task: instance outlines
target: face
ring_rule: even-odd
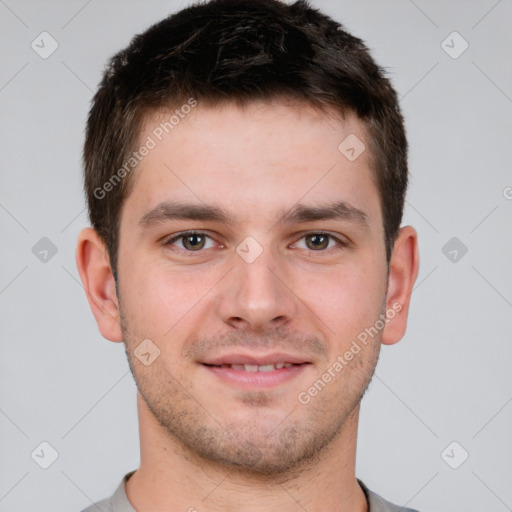
[[[130,365],[148,414],[153,414],[171,440],[202,459],[262,474],[275,474],[297,467],[321,453],[339,434],[356,409],[374,371],[380,349],[381,329],[362,343],[361,333],[383,321],[388,277],[380,202],[366,150],[355,159],[337,149],[347,136],[355,136],[368,147],[364,127],[354,116],[336,122],[306,105],[288,105],[277,103],[254,103],[243,110],[231,104],[215,108],[198,105],[161,141],[153,134],[161,119],[156,116],[148,119],[140,140],[154,139],[156,144],[138,166],[135,183],[123,206],[121,217],[118,274],[123,336]]]

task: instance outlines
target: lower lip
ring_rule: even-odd
[[[309,363],[305,363],[266,372],[249,372],[242,370],[238,370],[228,367],[211,366],[203,365],[206,369],[214,374],[222,380],[228,383],[235,384],[244,388],[270,388],[286,382],[297,376],[305,370]]]

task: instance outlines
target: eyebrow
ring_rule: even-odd
[[[340,220],[358,224],[363,227],[369,228],[368,218],[366,213],[345,201],[336,202],[318,206],[307,206],[300,204],[295,205],[295,206],[279,215],[278,224],[289,224],[314,221],[319,220]]]
[[[159,204],[154,208],[143,215],[139,221],[139,225],[144,228],[148,228],[170,220],[186,220],[219,222],[228,225],[233,225],[236,219],[233,215],[223,208],[214,205],[187,203],[176,201],[167,201]],[[365,212],[344,201],[340,201],[323,205],[311,206],[296,204],[290,209],[281,210],[276,216],[276,224],[291,224],[323,220],[341,220],[357,224],[365,228],[369,227],[367,216]]]
[[[159,204],[153,209],[143,215],[139,221],[139,225],[146,228],[171,220],[185,220],[208,221],[214,221],[226,224],[234,224],[234,218],[225,210],[216,206],[203,204],[185,203],[174,201],[167,201]]]

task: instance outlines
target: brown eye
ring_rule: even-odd
[[[204,248],[205,242],[205,237],[200,234],[189,234],[182,237],[183,241],[183,246],[188,250],[192,250],[192,251]]]
[[[172,246],[183,251],[192,252],[199,252],[203,249],[208,249],[214,247],[215,244],[213,239],[204,233],[200,232],[183,232],[170,239],[164,244],[167,246]]]
[[[331,238],[329,235],[318,233],[314,234],[308,235],[305,238],[306,242],[306,246],[310,249],[315,250],[321,250],[327,248],[329,244],[329,239]]]

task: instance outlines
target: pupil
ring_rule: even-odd
[[[315,234],[317,235],[312,235],[310,239],[311,243],[315,249],[321,248],[325,248],[326,246],[327,237],[325,235],[321,235]]]
[[[185,244],[187,248],[196,249],[203,244],[202,236],[198,234],[190,234],[192,235],[187,236],[185,240]]]

